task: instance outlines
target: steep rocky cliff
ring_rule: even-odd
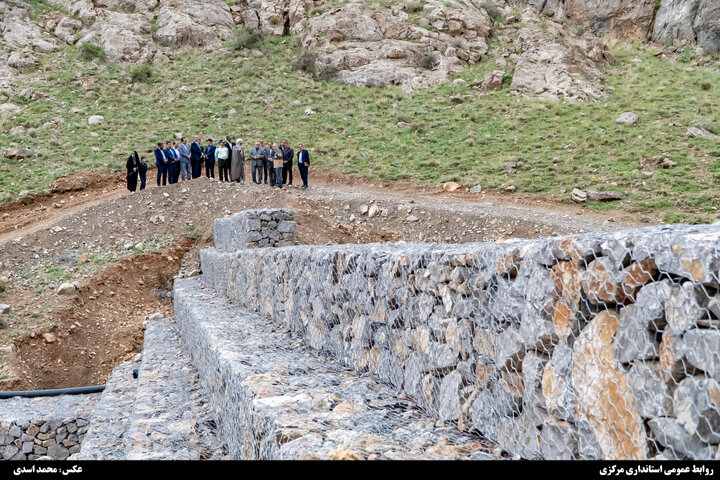
[[[511,4],[531,7],[535,11],[557,20],[570,19],[590,29],[594,34],[626,40],[650,40],[657,43],[682,46],[698,44],[709,53],[716,54],[720,53],[720,3],[716,0],[512,0]]]
[[[627,40],[651,40],[683,46],[696,43],[709,52],[720,53],[720,4],[715,0],[516,0],[489,2],[477,0],[442,0],[368,2],[353,0],[237,0],[233,3],[220,0],[45,0],[39,4],[52,5],[39,16],[34,6],[21,0],[8,0],[0,4],[0,89],[7,91],[18,84],[12,78],[37,66],[37,55],[51,53],[66,45],[92,44],[102,47],[109,61],[117,63],[158,62],[170,61],[179,49],[197,48],[216,49],[235,39],[239,29],[275,36],[292,35],[312,57],[312,73],[353,85],[381,86],[396,85],[409,92],[435,85],[481,60],[488,52],[491,37],[501,43],[499,68],[486,83],[490,89],[514,72],[510,87],[526,96],[574,101],[604,98],[602,67],[613,61],[599,37],[606,36]]]

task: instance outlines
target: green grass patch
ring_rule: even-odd
[[[199,238],[200,234],[196,227],[192,224],[188,224],[187,227],[186,231],[185,238],[191,239],[195,239]]]
[[[32,6],[33,7],[30,16],[31,20],[35,21],[47,14],[59,11],[65,13],[64,9],[59,6],[53,4],[46,0],[23,0],[23,2]]]

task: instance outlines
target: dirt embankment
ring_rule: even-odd
[[[311,189],[304,190],[294,187],[281,190],[251,184],[225,184],[204,178],[161,188],[153,187],[130,196],[120,178],[114,176],[58,180],[55,193],[0,208],[0,277],[6,280],[6,291],[0,294],[0,302],[11,305],[11,313],[1,316],[0,345],[0,362],[5,361],[0,373],[7,376],[0,389],[54,388],[104,383],[114,366],[142,351],[143,321],[153,312],[172,313],[172,302],[167,297],[175,274],[199,272],[198,251],[212,243],[212,220],[250,208],[290,207],[296,210],[299,242],[307,244],[409,241],[451,242],[490,241],[511,237],[528,237],[615,229],[630,225],[615,211],[579,215],[576,207],[540,204],[529,198],[492,193],[477,195],[462,192],[450,194],[437,187],[374,182],[330,172],[320,172],[311,177]],[[82,286],[74,298],[56,294],[59,283],[75,280]],[[620,219],[615,223],[606,221],[610,215]]]
[[[125,258],[106,268],[83,287],[68,308],[55,312],[52,323],[48,328],[26,335],[14,342],[14,354],[13,369],[17,376],[9,382],[11,388],[27,388],[38,389],[103,384],[117,363],[130,360],[142,350],[143,322],[146,316],[156,312],[172,315],[172,302],[168,295],[171,290],[173,276],[178,273],[182,259],[193,243],[187,240],[175,246],[158,251]]]

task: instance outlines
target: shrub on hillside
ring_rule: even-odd
[[[296,61],[293,67],[294,69],[302,71],[312,75],[315,80],[329,80],[335,77],[337,69],[333,64],[319,63],[317,61],[317,54],[309,52],[304,52]]]
[[[336,73],[337,73],[337,69],[334,65],[330,64],[321,64],[316,67],[315,74],[315,78],[318,80],[329,80],[335,77]]]
[[[102,61],[106,60],[106,53],[103,47],[90,43],[83,43],[80,47],[80,57],[85,60],[92,60],[97,59]]]
[[[712,134],[716,135],[720,133],[720,129],[716,123],[717,122],[715,122],[711,120],[706,120],[704,119],[698,122],[698,126],[703,129],[706,130]]]
[[[133,68],[130,72],[130,77],[133,83],[143,82],[148,83],[150,82],[154,74],[152,66],[148,64],[142,64]]]
[[[408,1],[404,6],[404,10],[408,13],[417,13],[421,11],[425,2],[421,1],[413,0],[412,1]]]
[[[421,57],[418,63],[420,67],[431,70],[437,67],[439,62],[435,55],[431,53],[425,55]]]
[[[294,69],[302,71],[308,73],[314,74],[315,70],[316,54],[308,52],[304,52],[297,60],[294,65]]]
[[[481,8],[483,8],[493,21],[499,23],[505,21],[501,13],[495,5],[489,2],[485,2],[481,4]]]
[[[255,49],[259,50],[263,47],[265,39],[260,31],[249,27],[236,30],[235,47],[236,50],[249,49]]]

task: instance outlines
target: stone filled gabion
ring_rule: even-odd
[[[100,398],[100,394],[28,398],[15,397],[0,401],[0,450],[3,460],[36,460],[42,457],[49,457],[54,460],[65,460],[79,452],[81,443],[88,429],[88,421],[96,402]]]
[[[238,304],[272,318],[303,338],[310,346],[334,356],[359,372],[367,372],[403,391],[434,416],[466,430],[475,430],[507,451],[526,458],[565,459],[716,459],[720,440],[720,225],[653,227],[619,232],[516,241],[502,244],[476,243],[458,245],[396,244],[301,246],[277,249],[242,249],[230,240],[229,223],[216,222],[216,248],[201,251],[203,281]]]
[[[397,394],[397,390],[368,375],[352,371],[336,359],[327,358],[304,344],[302,338],[289,335],[286,328],[269,319],[232,304],[227,298],[221,298],[198,277],[176,280],[173,288],[177,323],[200,376],[211,409],[216,415],[219,433],[232,459],[309,460],[336,459],[491,459],[500,456],[493,446],[455,428],[440,424]]]
[[[294,211],[287,209],[264,209],[260,210],[250,210],[224,218],[215,220],[213,234],[217,245],[223,245],[224,251],[233,251],[238,249],[247,248],[279,247],[295,245],[295,238],[296,224],[294,220]]]

